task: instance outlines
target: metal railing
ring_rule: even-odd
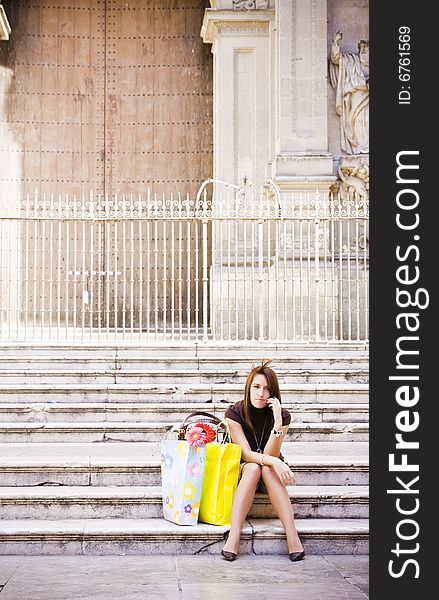
[[[90,195],[77,198],[33,195],[26,198],[18,208],[2,212],[0,220],[0,331],[2,340],[230,340],[301,341],[368,341],[368,199],[355,195],[347,198],[316,191],[254,196],[246,192],[208,195],[205,189],[196,201],[187,197],[146,194],[110,198]]]

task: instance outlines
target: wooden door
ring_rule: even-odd
[[[39,196],[87,197],[91,191],[105,203],[112,198],[146,193],[149,188],[153,194],[171,193],[194,196],[201,182],[212,175],[212,64],[210,46],[203,44],[199,34],[207,0],[60,0],[53,4],[41,0],[4,1],[12,29],[11,41],[0,45],[0,65],[13,74],[0,120],[3,134],[0,138],[0,154],[14,165],[0,171],[0,186],[18,190],[13,202],[39,189]],[[115,275],[115,256],[123,257],[123,236],[112,234],[121,226],[116,226],[102,237],[102,249],[92,248],[90,254],[103,260],[101,265],[83,264],[78,277],[83,282],[86,273],[97,272],[114,279],[90,286],[102,295],[98,302],[115,306],[115,311],[122,310],[139,324],[138,313],[146,309],[135,299],[135,306],[118,305],[117,297],[122,298],[121,283]],[[83,285],[67,285],[60,313],[65,314],[65,303],[83,305]],[[29,291],[28,303],[40,314],[40,305],[48,305],[47,290],[39,287]],[[172,244],[161,229],[153,233],[150,242],[164,257]],[[48,228],[31,231],[31,244],[43,249],[49,245]],[[173,302],[171,286],[161,287],[158,300],[160,308]],[[182,245],[193,249],[195,243],[194,227],[184,230]],[[48,278],[47,268],[31,264],[29,277]],[[59,278],[68,283],[65,263],[73,264],[76,259],[72,254],[61,261]],[[142,281],[139,262],[130,265],[129,280]],[[161,281],[166,280],[165,264],[170,265],[170,260],[161,260],[155,275]],[[76,243],[71,226],[66,247],[73,249]],[[81,246],[89,247],[98,242],[94,239],[79,239]],[[145,238],[137,236],[134,243],[145,244]],[[147,298],[137,290],[133,298]],[[195,258],[190,264],[195,268]]]
[[[128,3],[119,0],[107,3],[106,20],[106,114],[105,130],[107,154],[105,164],[105,190],[110,196],[121,195],[127,190],[145,195],[147,188],[151,190],[153,204],[163,203],[163,193],[169,199],[170,192],[184,199],[188,193],[193,199],[202,181],[212,174],[212,67],[210,47],[202,43],[200,32],[205,7],[210,3],[193,0],[135,0]],[[136,223],[134,246],[148,243],[152,262],[150,272],[147,271],[148,255],[140,262],[137,253],[134,261],[123,264],[123,224],[112,229],[111,254],[118,253],[119,276],[110,293],[118,295],[120,313],[125,315],[125,323],[148,328],[161,329],[172,320],[171,309],[186,313],[187,301],[182,306],[182,299],[192,298],[190,322],[195,318],[195,301],[201,289],[195,273],[201,273],[200,255],[195,253],[197,231],[196,224],[167,226],[162,221],[138,231]],[[184,248],[184,269],[172,272],[172,248]],[[132,280],[144,282],[144,291],[140,294],[136,288],[124,305],[124,288]],[[193,252],[192,261],[187,256],[188,243]],[[174,321],[181,323],[182,316],[174,312]],[[189,325],[185,313],[184,322]]]

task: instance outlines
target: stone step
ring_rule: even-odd
[[[0,442],[105,442],[109,441],[116,442],[132,441],[147,442],[160,442],[166,430],[170,427],[169,423],[158,422],[154,423],[146,422],[108,422],[87,422],[83,423],[57,422],[0,423]],[[299,423],[295,422],[290,428],[285,437],[285,441],[364,441],[368,441],[369,428],[368,423]]]
[[[219,358],[239,357],[240,360],[253,359],[258,361],[263,358],[277,360],[284,359],[316,357],[322,356],[326,360],[331,358],[348,360],[362,357],[366,362],[369,350],[367,343],[343,342],[268,342],[253,340],[233,342],[209,341],[205,342],[180,340],[174,342],[167,340],[148,341],[136,339],[132,341],[100,342],[74,340],[67,342],[42,342],[26,341],[0,342],[0,353],[1,357],[18,356],[23,359],[29,357],[58,356],[62,358],[69,356],[75,356],[87,359],[95,357],[99,359],[130,359],[135,356],[144,358],[151,356],[173,361],[178,358],[190,359],[194,358],[210,360],[212,356]]]
[[[110,356],[99,356],[95,354],[71,349],[63,354],[23,354],[14,355],[6,353],[0,357],[0,372],[11,370],[19,370],[30,371],[34,369],[51,370],[66,370],[81,371],[85,369],[93,369],[99,372],[116,369],[121,372],[132,371],[156,371],[173,369],[181,371],[202,372],[206,370],[225,370],[230,369],[247,373],[251,367],[258,363],[256,358],[242,354],[229,353],[223,356],[210,355],[203,357],[194,356],[190,357],[169,355],[161,356],[137,353],[127,357],[121,357],[117,354]],[[273,360],[272,365],[276,372],[295,370],[320,370],[324,371],[341,370],[355,370],[368,371],[368,356],[361,354],[340,354],[336,356],[327,356],[302,350],[302,354],[284,355],[280,356]]]
[[[209,525],[200,523],[195,526],[180,526],[161,519],[91,519],[39,520],[24,519],[20,520],[3,520],[0,524],[0,554],[5,555],[62,555],[86,554],[90,555],[129,554],[133,555],[164,554],[219,554],[229,527]],[[297,519],[296,526],[307,554],[368,554],[368,519]],[[284,531],[278,519],[247,519],[242,530],[240,554],[287,554],[287,545]]]
[[[0,488],[0,511],[3,519],[42,519],[53,520],[60,519],[127,518],[142,519],[163,517],[161,486],[123,486],[115,487],[57,486],[34,487],[8,487]],[[368,518],[368,505],[369,495],[367,486],[291,486],[288,490],[296,518]],[[257,493],[248,518],[277,518],[267,494]]]
[[[71,423],[82,422],[110,422],[114,421],[133,422],[140,422],[145,421],[152,422],[181,423],[191,412],[200,411],[208,412],[222,418],[228,404],[224,403],[185,404],[177,403],[172,404],[118,403],[94,403],[90,404],[80,403],[31,403],[0,403],[0,422],[50,422],[67,421]],[[369,414],[369,404],[300,404],[283,402],[283,406],[292,413],[292,422],[367,422]]]
[[[161,443],[134,442],[114,443],[109,442],[85,443],[29,443],[0,443],[0,486],[35,486],[56,485],[79,486],[141,486],[160,485],[161,480],[160,467]],[[368,485],[368,452],[369,446],[367,442],[320,442],[284,442],[282,449],[286,461],[295,473],[297,485]]]
[[[222,402],[233,403],[242,399],[244,387],[240,384],[222,384],[214,385],[206,384],[188,385],[178,384],[174,385],[166,384],[85,384],[64,384],[0,385],[0,396],[2,403],[11,402],[17,403],[22,400],[29,402],[113,402],[178,403],[215,403]],[[330,384],[320,384],[310,383],[298,384],[288,383],[282,386],[282,401],[304,403],[312,402],[325,403],[364,403],[368,401],[369,388],[367,384],[356,383]]]
[[[167,369],[161,370],[152,370],[146,367],[143,371],[136,370],[130,365],[130,369],[109,368],[101,370],[87,368],[75,370],[69,365],[62,369],[36,369],[35,365],[28,369],[0,370],[1,385],[19,385],[43,383],[47,385],[93,383],[104,385],[109,384],[154,384],[161,383],[171,385],[176,382],[187,385],[202,384],[220,385],[227,384],[239,384],[244,387],[249,369],[243,370],[220,369],[186,370]],[[319,384],[344,383],[368,383],[368,371],[364,369],[276,369],[281,388],[286,384],[304,383]]]
[[[200,524],[195,527],[178,526],[162,519],[160,458],[162,437],[169,424],[181,422],[191,411],[202,410],[222,416],[227,405],[242,399],[245,377],[251,367],[270,357],[281,384],[283,405],[292,412],[293,422],[281,450],[295,474],[298,484],[288,489],[296,515],[297,526],[307,553],[368,553],[368,347],[363,344],[293,343],[287,344],[216,342],[212,343],[133,340],[129,342],[83,343],[79,340],[72,343],[43,343],[25,342],[0,344],[0,490],[0,554],[170,554],[219,553],[229,528]],[[243,531],[242,553],[287,554],[284,530],[275,516],[267,495],[257,494]]]

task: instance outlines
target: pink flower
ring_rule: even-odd
[[[206,434],[202,428],[197,426],[194,426],[187,432],[185,437],[189,444],[189,446],[200,446],[206,443]]]
[[[214,429],[209,425],[204,423],[196,423],[195,427],[199,427],[200,428],[205,432],[206,436],[206,443],[210,443],[216,439],[216,433]]]

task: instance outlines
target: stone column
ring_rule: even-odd
[[[201,34],[205,43],[211,43],[214,60],[214,179],[242,186],[244,177],[253,184],[253,198],[245,198],[252,207],[258,202],[259,190],[265,183],[265,196],[273,203],[284,203],[288,213],[296,209],[291,193],[307,190],[326,192],[334,181],[332,156],[328,150],[327,103],[327,15],[326,0],[253,0],[218,0],[206,11]],[[256,307],[248,306],[248,259],[233,228],[227,229],[223,247],[238,245],[238,250],[233,256],[227,255],[214,245],[219,243],[218,225],[214,223],[213,264],[211,274],[211,324],[214,333],[224,331],[231,337],[242,337],[242,330],[252,310],[257,324],[253,331],[257,339],[286,337],[286,330],[276,333],[276,306],[315,306],[321,296],[321,287],[313,273],[306,279],[294,249],[298,239],[290,228],[279,233],[279,247],[289,249],[282,267],[286,280],[302,281],[301,286],[287,286],[282,290],[266,258],[274,253],[274,248],[267,249],[268,240],[274,240],[275,222],[262,220],[258,226],[258,240],[262,240],[260,267],[257,273]],[[300,254],[307,246],[326,244],[326,240],[313,241],[314,228],[300,227]],[[303,334],[307,335],[309,323],[303,325]],[[216,193],[225,189],[217,185]],[[307,195],[298,197],[305,202]]]
[[[266,178],[266,169],[271,153],[270,114],[272,110],[272,92],[271,75],[274,62],[272,51],[274,35],[274,11],[270,9],[268,0],[248,1],[223,0],[211,3],[213,8],[206,10],[201,33],[204,42],[211,43],[214,60],[214,180],[229,183],[243,188],[246,192],[244,200],[240,195],[236,202],[245,202],[250,210],[259,203],[259,192]],[[250,254],[246,254],[242,223],[223,219],[214,221],[212,226],[213,256],[210,276],[211,288],[211,324],[213,335],[218,338],[245,339],[247,327],[251,335],[261,338],[267,335],[266,324],[262,320],[268,292],[266,271],[260,275],[258,282],[254,283],[248,279]],[[238,208],[233,198],[238,190],[215,183],[216,203],[214,209],[217,214],[226,215]],[[251,288],[256,285],[259,301],[255,307],[251,299]],[[251,224],[246,233],[251,237]]]
[[[275,91],[276,97],[274,119],[274,153],[272,157],[271,176],[281,189],[289,190],[302,189],[314,189],[327,190],[334,180],[332,157],[328,150],[327,99],[327,0],[277,0],[276,6],[275,71]]]
[[[240,8],[239,2],[215,2],[230,9],[214,8],[206,10],[201,32],[204,43],[212,43],[212,52],[214,56],[214,171],[213,175],[215,179],[242,186],[244,178],[253,185],[253,190],[259,190],[265,180],[266,168],[270,154],[270,134],[269,130],[271,105],[270,92],[271,88],[270,79],[270,33],[273,38],[274,11],[269,9],[263,10],[234,10],[233,6]]]
[[[333,157],[329,151],[327,83],[328,64],[327,47],[327,0],[277,0],[275,20],[275,68],[273,73],[275,94],[272,131],[274,136],[271,163],[267,171],[279,191],[283,202],[298,216],[295,225],[299,232],[300,242],[288,231],[281,243],[292,249],[287,258],[288,279],[303,284],[295,287],[289,302],[297,307],[302,306],[310,308],[310,313],[304,312],[303,333],[309,336],[312,324],[308,320],[308,314],[315,314],[317,306],[324,307],[326,301],[335,304],[337,299],[331,297],[325,300],[325,290],[321,278],[323,267],[321,256],[329,247],[328,230],[319,229],[318,240],[313,226],[308,228],[305,222],[300,220],[301,208],[306,212],[308,206],[312,205],[317,189],[322,210],[328,201],[326,194],[336,179],[333,170]],[[303,274],[302,264],[300,256],[304,249],[312,255],[316,269]]]

